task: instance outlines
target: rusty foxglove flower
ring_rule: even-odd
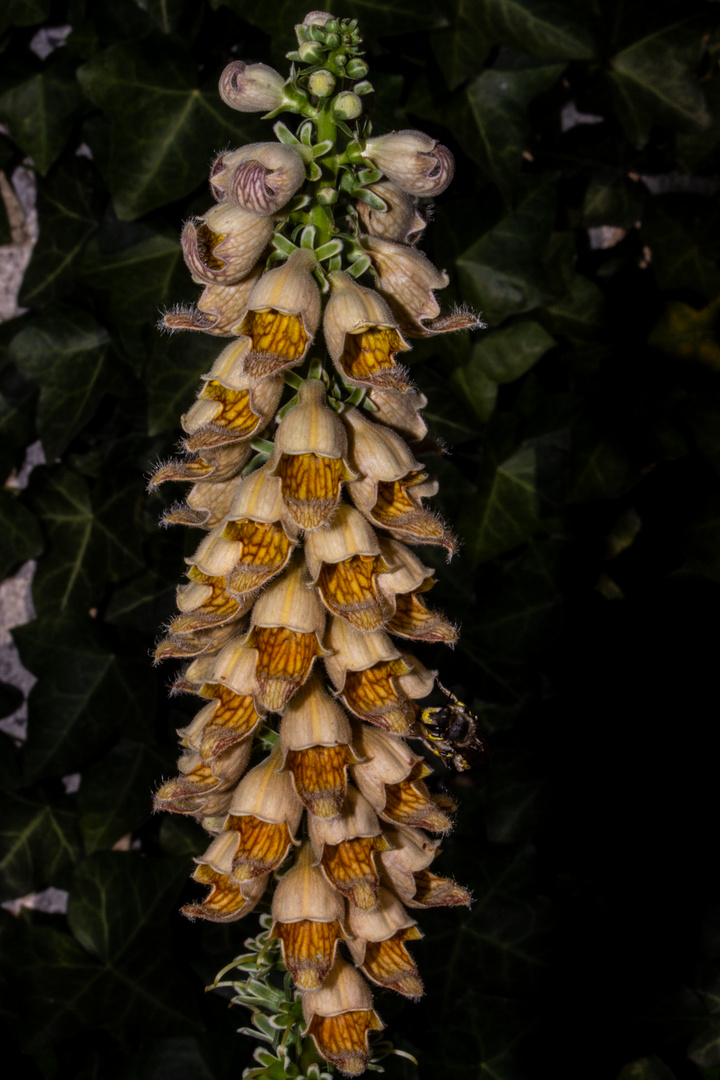
[[[367,140],[363,155],[369,159],[392,181],[409,194],[417,196],[438,196],[450,183],[454,174],[454,160],[450,151],[428,135],[416,130],[403,130]]]

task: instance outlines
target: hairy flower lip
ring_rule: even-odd
[[[233,285],[221,284],[207,284],[194,307],[175,307],[164,315],[160,324],[169,330],[193,330],[221,337],[235,336],[235,327],[242,317],[247,305],[248,298],[262,272],[262,264],[257,264],[246,277]]]
[[[420,413],[427,404],[427,398],[423,394],[411,389],[403,392],[390,388],[372,387],[367,390],[367,397],[373,407],[375,418],[381,423],[396,430],[403,436],[415,442],[421,442],[427,435],[428,429]]]

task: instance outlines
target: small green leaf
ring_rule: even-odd
[[[89,315],[82,311],[67,307],[58,307],[36,317],[14,338],[10,348],[10,355],[20,369],[40,384],[40,398],[37,416],[38,431],[47,457],[52,460],[59,456],[93,414],[105,390],[108,332]]]
[[[96,752],[120,733],[131,736],[146,730],[153,707],[152,681],[145,656],[130,664],[98,639],[96,623],[90,618],[82,619],[65,615],[40,618],[14,630],[13,634],[23,663],[39,680],[31,690],[28,703],[29,719],[28,739],[23,752],[24,770],[28,780],[49,776],[61,776],[76,770]]]
[[[0,119],[8,125],[12,137],[25,153],[32,157],[34,165],[42,175],[46,174],[65,146],[82,103],[83,96],[75,82],[60,77],[48,70],[15,85],[0,96]]]
[[[620,438],[611,431],[604,431],[589,421],[578,426],[573,433],[572,457],[567,494],[567,500],[569,504],[590,502],[599,499],[612,499],[629,490],[640,477],[632,468],[627,452]]]
[[[43,537],[36,517],[17,497],[3,490],[0,494],[0,526],[3,542],[0,552],[0,582],[21,563],[40,555],[43,549]]]
[[[52,885],[67,885],[73,863],[80,857],[81,849],[76,815],[68,810],[24,796],[6,796],[0,805],[0,897],[4,900],[22,896],[36,889]]]

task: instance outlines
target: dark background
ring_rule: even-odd
[[[720,1077],[720,910],[718,903],[717,615],[720,577],[720,348],[717,343],[720,156],[719,4],[519,0],[457,0],[444,4],[360,0],[331,10],[359,18],[367,40],[376,131],[418,126],[449,144],[457,160],[456,180],[438,204],[425,248],[452,276],[445,304],[459,298],[484,311],[488,332],[418,344],[409,359],[433,430],[453,451],[427,462],[442,481],[437,505],[465,540],[460,556],[440,572],[433,599],[463,626],[455,653],[427,648],[420,654],[481,716],[495,755],[483,774],[439,779],[461,805],[437,868],[473,888],[473,909],[422,914],[425,939],[414,947],[428,991],[418,1006],[378,993],[376,1005],[397,1045],[419,1056],[420,1069],[390,1058],[389,1076],[678,1080]],[[159,309],[197,296],[179,254],[181,221],[209,206],[206,173],[215,151],[269,135],[257,117],[230,113],[215,93],[219,72],[234,57],[271,63],[283,71],[305,4],[234,0],[5,0],[0,22],[0,165],[9,179],[28,156],[37,176],[40,235],[22,285],[23,314],[0,327],[0,430],[3,477],[22,464],[26,446],[40,438],[48,463],[33,470],[28,488],[2,492],[2,574],[37,557],[33,596],[38,618],[14,632],[22,663],[36,676],[25,743],[3,736],[0,888],[7,901],[52,886],[70,891],[67,915],[3,910],[4,1060],[19,1046],[27,1078],[231,1080],[251,1062],[252,1043],[233,1033],[248,1017],[202,989],[257,928],[256,918],[225,928],[188,924],[175,912],[199,890],[187,878],[205,839],[193,822],[149,815],[151,790],[174,771],[175,734],[193,707],[165,694],[172,672],[152,669],[148,655],[198,535],[155,528],[166,495],[144,495],[144,477],[178,438],[178,419],[221,343],[198,335],[163,337],[154,329]],[[70,24],[73,33],[43,61],[29,47],[39,28]],[[18,706],[15,691],[2,689],[4,713]],[[62,777],[80,772],[80,789],[68,793]]]

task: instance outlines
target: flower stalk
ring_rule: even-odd
[[[183,913],[217,922],[235,922],[261,903],[273,884],[272,918],[214,983],[252,1011],[250,1034],[261,1042],[249,1078],[361,1075],[391,1049],[375,1040],[383,1027],[371,986],[417,999],[424,989],[410,949],[421,933],[408,909],[469,904],[465,888],[430,871],[440,835],[450,829],[452,806],[424,784],[431,770],[416,749],[426,743],[421,702],[434,690],[436,676],[407,648],[422,642],[455,643],[458,629],[423,599],[435,578],[410,547],[441,544],[451,558],[457,543],[445,524],[422,502],[438,490],[422,461],[424,399],[399,361],[414,338],[481,325],[471,312],[442,315],[435,294],[449,279],[415,248],[427,221],[421,201],[444,190],[455,169],[450,152],[425,133],[406,131],[374,137],[363,109],[370,85],[357,22],[312,11],[296,29],[298,45],[288,79],[263,64],[232,63],[220,79],[221,96],[232,109],[297,116],[296,130],[278,119],[272,141],[219,154],[209,177],[215,206],[183,228],[184,261],[203,290],[195,308],[166,313],[164,327],[204,332],[230,340],[203,379],[197,400],[182,418],[184,456],[158,466],[150,485],[189,480],[189,495],[165,513],[164,520],[204,531],[177,596],[178,610],[155,654],[187,662],[174,687],[201,700],[200,712],[180,732],[179,774],[156,791],[156,809],[195,816],[210,836],[192,877],[209,891]]]

